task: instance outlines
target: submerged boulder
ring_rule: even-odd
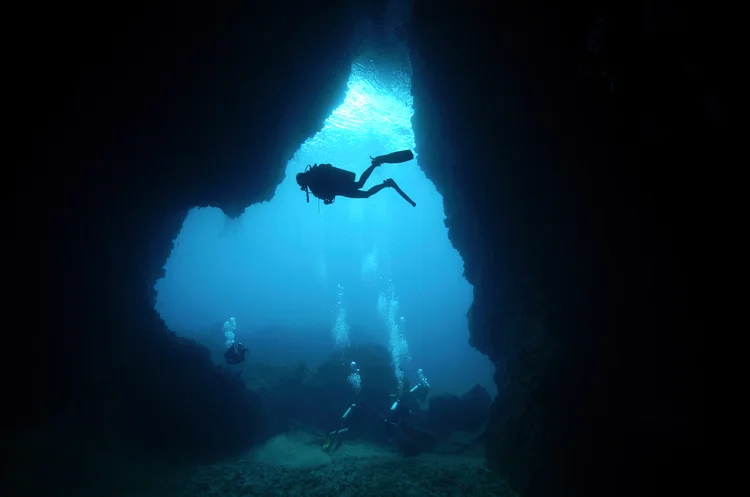
[[[461,396],[449,395],[450,394],[436,396],[430,399],[429,408],[427,418],[430,429],[440,436],[447,436],[456,431],[475,433],[480,430],[488,418],[492,399],[486,389],[479,385],[475,385],[470,391]]]

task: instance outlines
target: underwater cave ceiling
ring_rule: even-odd
[[[638,209],[623,191],[635,181],[625,165],[636,158],[636,150],[609,132],[613,118],[595,97],[570,99],[579,90],[570,46],[554,42],[573,31],[559,17],[531,16],[507,3],[494,23],[482,23],[476,13],[448,11],[449,6],[417,1],[409,35],[413,63],[414,127],[421,165],[443,196],[451,241],[464,257],[466,277],[475,287],[470,319],[471,343],[496,362],[498,391],[488,428],[487,457],[490,464],[531,496],[588,477],[600,484],[617,475],[597,457],[616,441],[629,454],[657,428],[642,421],[641,435],[622,441],[610,427],[637,418],[640,403],[658,400],[657,385],[633,389],[669,367],[657,364],[673,335],[651,338],[648,352],[639,347],[662,318],[644,325],[645,312],[631,292],[640,284],[639,261],[629,257],[638,242]],[[288,24],[268,23],[251,32],[241,27],[236,12],[224,12],[215,23],[223,27],[196,40],[187,23],[162,40],[159,30],[139,32],[152,42],[137,55],[115,55],[126,66],[82,80],[76,92],[64,85],[34,105],[53,106],[62,94],[82,94],[78,110],[60,109],[37,139],[64,167],[52,167],[49,155],[33,157],[50,175],[42,187],[46,201],[27,212],[36,221],[19,230],[19,239],[29,241],[19,256],[46,286],[31,290],[47,308],[37,329],[50,341],[35,381],[48,395],[30,399],[23,389],[15,393],[29,402],[16,413],[21,425],[64,410],[108,427],[120,424],[143,437],[154,414],[139,416],[133,403],[149,404],[183,380],[180,373],[191,369],[195,385],[176,396],[159,419],[177,421],[174,438],[161,438],[164,446],[194,443],[217,451],[235,442],[237,420],[224,427],[226,434],[202,433],[202,422],[230,411],[256,412],[230,380],[215,371],[202,351],[169,335],[154,312],[151,291],[189,207],[211,205],[237,216],[248,204],[269,199],[295,149],[319,129],[328,114],[343,98],[351,58],[342,45],[357,46],[350,29],[364,16],[378,16],[377,1],[366,11],[350,2],[331,2],[291,19],[280,6],[264,5]],[[148,77],[168,59],[175,69],[156,85]],[[600,154],[614,144],[624,152],[601,169]],[[110,416],[105,421],[89,413],[92,395]],[[32,175],[19,177],[19,193],[32,195]],[[673,407],[653,404],[656,418],[673,416]],[[662,303],[678,316],[679,295]],[[130,75],[118,72],[136,59],[140,65]],[[178,439],[181,428],[195,434],[191,442]],[[485,36],[498,40],[491,48],[475,41]],[[628,375],[616,369],[628,354]],[[96,51],[82,42],[66,49]],[[591,377],[604,378],[611,397]],[[129,405],[127,422],[115,413]],[[47,214],[47,206],[61,209],[54,217]],[[501,35],[505,28],[514,33],[512,40]],[[304,43],[290,43],[289,32]],[[88,376],[96,366],[97,382]],[[128,385],[117,380],[128,373]]]

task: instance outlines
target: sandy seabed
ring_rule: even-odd
[[[407,459],[388,448],[362,443],[347,443],[331,456],[323,452],[317,442],[297,436],[281,435],[245,456],[213,465],[196,468],[181,481],[180,488],[169,493],[175,497],[288,496],[312,497],[425,496],[511,496],[515,495],[503,481],[485,467],[485,459],[479,455],[425,454]]]

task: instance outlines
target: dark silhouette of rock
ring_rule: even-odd
[[[12,380],[10,361],[3,364],[6,401],[16,406],[4,427],[18,432],[66,415],[73,422],[84,420],[101,430],[174,455],[219,453],[245,448],[264,434],[257,395],[245,389],[233,374],[210,363],[206,349],[175,338],[154,312],[154,283],[163,273],[163,265],[189,208],[214,205],[235,217],[251,203],[270,199],[290,157],[304,140],[318,131],[331,110],[343,100],[352,60],[349,51],[359,43],[353,28],[373,12],[366,3],[336,1],[325,5],[288,7],[234,2],[213,6],[152,4],[147,10],[131,6],[104,14],[94,23],[79,21],[95,13],[72,6],[46,12],[43,20],[34,14],[32,31],[51,41],[32,45],[19,63],[27,77],[16,95],[28,95],[19,123],[34,117],[26,157],[32,163],[18,169],[13,187],[18,199],[27,198],[14,216],[14,307],[19,319],[34,319],[36,350],[22,381]],[[19,335],[6,344],[7,350],[28,350],[29,338]]]
[[[412,457],[426,452],[430,452],[435,448],[437,440],[436,435],[421,427],[408,423],[395,430],[393,442],[398,451],[406,457]]]
[[[491,401],[489,393],[481,385],[477,385],[468,392],[459,397],[454,395],[444,395],[434,396],[430,398],[427,416],[429,427],[432,431],[441,436],[447,436],[456,431],[462,431],[476,433],[481,429],[488,419]]]
[[[701,332],[687,313],[688,275],[695,266],[691,250],[695,219],[702,219],[692,192],[703,191],[698,175],[685,173],[684,164],[715,164],[725,162],[725,131],[696,104],[707,92],[722,95],[725,45],[727,30],[717,28],[712,8],[664,8],[663,2],[596,4],[586,2],[557,7],[516,3],[491,4],[460,10],[445,3],[416,1],[409,32],[413,68],[414,126],[420,165],[443,194],[449,238],[465,259],[465,276],[475,289],[468,317],[472,344],[495,362],[497,391],[487,428],[487,460],[523,495],[579,495],[583,490],[604,495],[637,493],[640,485],[628,476],[635,471],[667,493],[688,467],[695,469],[703,449]],[[610,38],[599,59],[616,81],[615,91],[594,74],[581,74],[590,53],[586,42],[597,18],[607,16]],[[694,60],[705,80],[688,76],[680,68],[685,60]],[[699,440],[687,451],[686,440]]]

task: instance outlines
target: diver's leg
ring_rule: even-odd
[[[382,190],[383,188],[390,187],[394,188],[405,200],[415,207],[416,203],[404,193],[392,179],[388,179],[381,183],[365,191],[359,190],[353,190],[346,192],[339,192],[338,195],[349,198],[368,198]]]
[[[360,192],[362,195],[361,199],[362,198],[368,198],[377,193],[383,189],[389,186],[386,182],[384,182],[373,187],[368,190]]]
[[[407,195],[403,192],[397,184],[391,179],[387,179],[384,183],[384,185],[389,186],[390,186],[396,190],[402,197],[403,198],[414,207],[416,207],[416,203]]]
[[[361,189],[374,170],[379,164],[374,163],[366,169],[361,175],[359,179],[355,184],[357,190]]]
[[[338,195],[339,196],[350,198],[368,198],[381,190],[389,185],[385,183],[381,183],[365,191],[359,190],[351,190],[344,192],[339,192]]]

